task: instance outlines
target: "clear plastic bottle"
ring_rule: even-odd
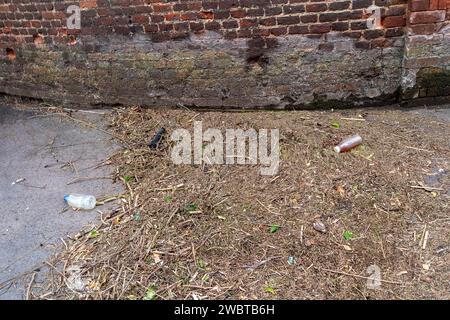
[[[65,194],[64,199],[67,204],[73,208],[87,210],[91,210],[95,208],[96,204],[96,199],[94,196],[90,195],[74,194],[69,194],[71,195],[66,195]]]
[[[340,144],[334,147],[334,151],[338,153],[345,152],[346,152],[357,146],[362,143],[362,139],[361,136],[357,135],[353,135],[355,136],[352,136],[343,140]]]

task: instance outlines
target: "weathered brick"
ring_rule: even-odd
[[[308,26],[304,26],[300,25],[301,26],[290,26],[288,29],[288,33],[291,34],[305,34],[309,33],[309,29]]]
[[[331,31],[331,24],[327,23],[323,23],[325,24],[316,24],[310,25],[310,27],[309,29],[311,33],[326,33]]]
[[[277,28],[273,28],[269,29],[272,35],[277,36],[279,36],[287,34],[287,29],[288,31],[287,27],[275,27]]]
[[[241,28],[249,28],[254,27],[258,25],[258,20],[256,19],[241,19],[239,23]]]
[[[432,34],[436,32],[440,29],[441,25],[437,24],[420,24],[416,25],[411,25],[409,28],[411,35],[428,35]]]
[[[353,0],[352,3],[352,8],[355,9],[365,9],[372,5],[373,4],[373,0]]]
[[[429,9],[429,1],[431,0],[411,0],[409,3],[409,7],[412,12],[419,11],[425,11]]]
[[[385,35],[387,37],[399,37],[404,35],[404,31],[403,28],[391,28],[386,30]]]
[[[367,30],[363,31],[363,37],[368,40],[370,40],[378,38],[384,37],[385,33],[385,30],[383,29],[378,29],[376,30]]]
[[[277,17],[277,23],[281,25],[290,25],[297,24],[301,21],[300,20],[299,16],[285,16],[283,17]]]
[[[347,22],[334,22],[336,23],[332,23],[331,28],[334,31],[347,31],[349,28],[349,23]]]
[[[32,49],[36,51],[30,56],[39,55],[44,43],[48,54],[60,53],[66,44],[72,46],[72,54],[80,54],[75,70],[80,67],[84,74],[96,75],[96,64],[95,57],[85,53],[95,53],[105,61],[120,61],[122,57],[121,47],[129,54],[138,53],[136,57],[153,55],[155,50],[164,55],[164,62],[153,66],[149,61],[160,61],[161,54],[135,66],[144,66],[144,70],[134,70],[134,66],[122,70],[108,69],[106,81],[104,75],[86,86],[85,92],[93,92],[95,87],[112,94],[95,93],[104,101],[110,101],[111,97],[131,86],[144,87],[134,79],[142,79],[152,93],[142,92],[137,101],[172,101],[176,98],[191,104],[212,100],[220,90],[241,91],[245,105],[272,105],[303,101],[317,92],[326,95],[339,95],[343,89],[346,97],[365,97],[364,87],[375,85],[382,96],[395,93],[404,73],[401,66],[404,59],[406,67],[440,68],[450,60],[448,40],[442,30],[450,24],[450,0],[172,0],[82,0],[76,1],[0,0],[0,48]],[[69,3],[78,4],[82,10],[82,30],[67,30],[66,25],[67,15],[66,10]],[[382,7],[382,27],[370,31],[366,25],[370,14],[365,10],[372,4]],[[387,66],[382,78],[370,79],[362,76],[367,70],[366,61],[380,60]],[[3,79],[14,76],[14,70],[34,70],[30,68],[5,69],[6,54],[0,55],[0,87],[5,87]],[[140,32],[148,39],[162,44],[151,50],[142,50],[136,43]],[[246,38],[239,41],[239,50],[225,62],[220,59],[228,54],[224,48],[237,38]],[[273,62],[277,67],[264,74],[264,78],[258,78],[260,69],[244,65],[249,58],[255,65],[255,58],[262,69]],[[241,98],[230,93],[235,102],[219,97],[216,106],[234,106],[241,103]],[[306,68],[303,61],[292,58],[292,49],[312,55]],[[41,79],[43,74],[19,74],[12,83],[20,83],[21,79]],[[421,96],[439,94],[431,88],[417,88]],[[308,74],[309,70],[317,70],[318,65],[325,75]],[[193,33],[201,45],[195,45],[188,39]],[[38,92],[36,83],[31,83],[28,92]],[[223,72],[209,69],[222,63]],[[419,53],[426,56],[430,50],[434,58],[416,57]],[[179,49],[183,58],[170,56]],[[126,100],[133,96],[133,92],[119,97]],[[323,67],[331,63],[335,66],[328,71]],[[207,53],[208,61],[196,51]],[[53,67],[51,73],[64,65],[58,64]],[[176,60],[186,64],[178,69]],[[170,41],[178,41],[176,46],[171,46]],[[389,57],[390,52],[397,52],[395,57]],[[165,63],[171,64],[171,68],[164,68]],[[388,47],[392,50],[373,50]],[[7,63],[18,63],[21,58]],[[440,36],[425,37],[434,33]],[[355,64],[348,69],[348,62]],[[405,50],[405,39],[409,47]],[[126,81],[115,80],[126,77]],[[196,58],[202,61],[192,63]],[[310,90],[305,96],[303,90]],[[240,47],[244,43],[248,48]],[[265,88],[261,91],[261,82]],[[253,95],[247,92],[258,92]]]
[[[83,0],[85,1],[80,1],[80,3],[79,5],[81,9],[92,8],[96,8],[97,6],[97,1],[95,0]]]
[[[325,3],[311,3],[306,5],[306,12],[323,12],[327,11],[327,4]]]
[[[301,13],[305,12],[305,7],[302,5],[292,5],[288,6],[284,6],[283,9],[283,13],[286,14],[290,14]]]
[[[429,10],[445,10],[447,7],[448,9],[448,4],[447,0],[429,0],[430,2],[429,6]]]
[[[329,5],[329,9],[333,11],[340,11],[344,10],[349,9],[351,2],[352,1],[334,1],[336,2],[331,2]]]
[[[310,14],[306,15],[303,15],[300,17],[301,23],[307,24],[308,23],[314,23],[318,21],[318,15],[316,14]]]
[[[336,21],[338,16],[337,15],[336,13],[321,13],[319,16],[319,21],[322,22],[332,22]]]
[[[446,15],[446,11],[442,10],[438,11],[425,11],[415,12],[411,13],[410,18],[410,23],[413,24],[423,24],[441,22],[445,20]]]
[[[390,16],[383,19],[383,25],[385,28],[400,27],[405,26],[406,22],[406,18],[403,16]]]

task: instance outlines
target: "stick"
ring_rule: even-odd
[[[150,250],[155,245],[157,237],[158,237],[160,232],[158,231],[161,231],[168,226],[170,222],[174,216],[178,211],[178,208],[172,212],[167,221],[161,230],[157,230],[157,231],[154,236],[150,244]]]
[[[366,121],[366,119],[362,118],[353,118],[341,117],[342,120],[355,121]]]
[[[228,198],[224,198],[224,199],[217,203],[212,206],[212,208],[214,208],[226,201]]]
[[[424,227],[424,229],[423,229],[419,243],[419,248],[423,246],[423,242],[425,234],[426,234],[427,224],[425,224]]]
[[[24,183],[23,186],[32,188],[41,189],[45,189],[47,185],[41,186],[37,186],[31,185]]]
[[[302,246],[303,244],[303,235],[304,227],[305,226],[301,225],[300,234],[300,242]]]
[[[30,300],[30,298],[31,288],[34,281],[35,279],[36,273],[35,271],[32,275],[31,281],[29,283],[27,288],[26,299],[26,300]]]
[[[282,257],[280,256],[273,256],[271,257],[270,257],[253,265],[247,265],[243,267],[247,269],[252,271],[272,260],[277,259]]]
[[[444,191],[444,189],[443,188],[439,188],[424,186],[410,186],[411,188],[418,189],[423,189],[427,191],[434,191],[432,190],[440,191]]]
[[[65,111],[72,112],[78,112],[87,113],[103,115],[107,114],[106,112],[102,112],[89,110],[83,110],[67,108],[61,108]]]
[[[98,177],[91,177],[81,178],[77,178],[67,183],[67,185],[75,184],[76,183],[80,182],[93,180],[108,179],[113,179],[113,177],[111,176],[102,176]]]
[[[372,280],[373,279],[368,277],[352,274],[351,274],[339,271],[333,270],[317,267],[316,269],[325,271],[337,274],[359,278]],[[386,283],[392,284],[405,285],[405,283],[387,280],[379,279],[379,281]]]
[[[432,151],[420,148],[418,148],[410,146],[405,146],[405,148],[412,149],[414,150],[427,152],[432,153]]]
[[[194,243],[192,242],[191,241],[192,250],[193,260],[196,267],[197,267],[196,255]]]
[[[272,214],[279,215],[281,214],[276,212],[275,212],[271,210],[270,209],[269,207],[265,205],[257,199],[256,200],[257,202],[270,213]]]
[[[425,233],[423,242],[422,249],[425,250],[426,248],[429,235],[429,231],[427,230]]]
[[[155,191],[173,191],[171,190],[175,191],[176,189],[184,187],[184,184],[180,184],[172,187],[162,188],[157,188],[153,190]]]

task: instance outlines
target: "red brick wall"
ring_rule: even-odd
[[[361,46],[381,46],[390,45],[382,39],[401,35],[405,22],[406,0],[255,0],[206,0],[202,1],[170,0],[165,1],[149,0],[104,0],[60,1],[0,0],[0,43],[33,43],[33,38],[40,34],[47,43],[70,42],[68,34],[73,33],[67,30],[65,20],[68,15],[65,11],[70,4],[78,4],[82,10],[82,34],[87,35],[118,34],[127,35],[139,33],[149,34],[152,40],[157,42],[181,39],[192,33],[201,33],[207,30],[219,32],[225,39],[246,38],[264,38],[267,46],[274,45],[276,37],[295,34],[318,35],[331,32],[338,32],[350,37],[362,39]],[[363,10],[374,4],[383,7],[383,30],[366,30],[367,16]]]
[[[405,48],[404,71],[404,96],[407,98],[424,98],[450,95],[450,0],[411,0],[409,4],[407,27],[407,34]]]
[[[408,21],[411,34],[416,35],[426,35],[435,33],[442,29],[444,25],[450,21],[450,0],[411,0],[409,6],[410,13]]]
[[[154,106],[181,104],[203,107],[265,107],[276,108],[299,107],[333,107],[371,105],[396,102],[420,97],[450,96],[450,0],[164,0],[81,0],[77,1],[29,0],[0,0],[0,93],[97,104],[144,104]],[[81,7],[81,30],[67,30],[67,9],[71,4]],[[365,10],[372,5],[380,6],[382,15],[379,28],[369,29],[367,23],[370,14]]]

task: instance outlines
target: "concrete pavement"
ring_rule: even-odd
[[[40,266],[62,245],[61,237],[76,234],[82,227],[99,222],[99,213],[94,210],[87,212],[75,212],[71,209],[61,212],[65,206],[63,195],[70,193],[83,193],[92,194],[98,197],[121,193],[120,184],[113,184],[111,179],[96,179],[70,184],[76,178],[111,176],[111,168],[106,166],[94,167],[108,158],[118,147],[109,135],[74,122],[66,117],[16,109],[0,104],[0,299],[25,299],[24,283],[9,280],[34,269],[39,270],[38,277],[46,270]],[[101,127],[105,123],[100,113],[79,113],[83,117]],[[107,210],[107,206],[101,206],[100,210]]]

